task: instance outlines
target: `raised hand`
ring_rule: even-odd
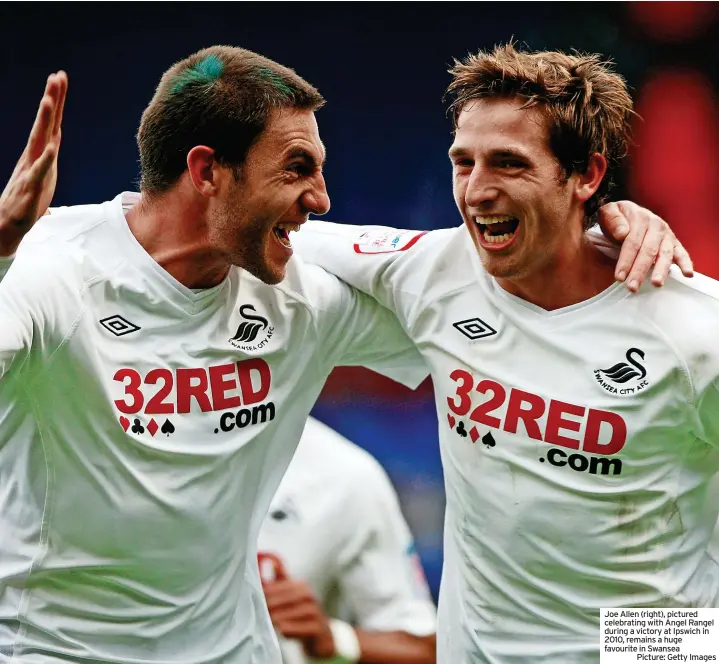
[[[47,210],[54,194],[57,177],[57,159],[60,146],[62,117],[68,86],[68,79],[65,72],[61,71],[50,75],[26,146],[5,188],[0,196],[0,256],[11,256],[24,236],[34,224]]]

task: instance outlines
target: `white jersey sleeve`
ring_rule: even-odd
[[[0,377],[5,377],[12,369],[13,373],[30,369],[31,365],[41,365],[42,361],[50,357],[70,328],[72,319],[80,309],[79,298],[71,304],[66,296],[71,294],[72,273],[63,257],[40,251],[24,251],[16,258],[3,260],[0,265]],[[37,359],[27,362],[31,356]]]
[[[8,279],[0,285],[0,377],[6,376],[13,365],[20,364],[27,355],[32,343],[33,331],[33,325],[28,302],[23,300],[23,295],[18,288],[14,288]],[[0,263],[0,278],[5,280],[10,264],[10,260]]]
[[[405,329],[410,330],[421,313],[420,298],[426,298],[440,283],[445,290],[453,288],[447,264],[434,262],[432,249],[443,243],[456,241],[466,232],[463,226],[430,231],[405,230],[382,226],[359,226],[312,220],[303,225],[302,231],[293,236],[293,246],[304,261],[318,265],[359,290],[370,295],[395,313]],[[619,247],[606,238],[597,226],[588,233],[588,238],[604,253],[614,258],[618,257]]]
[[[423,240],[424,236],[443,232],[438,230],[431,233],[402,230],[378,226],[355,226],[309,220],[293,239],[293,245],[304,261],[317,264],[359,290],[370,295],[396,314],[406,330],[414,315],[414,305],[421,288],[421,275],[414,274],[418,278],[413,284],[402,260],[406,252]]]
[[[348,285],[336,277],[315,266],[306,266],[323,275],[318,281],[321,286],[321,292],[316,293],[315,308],[319,312],[317,319],[319,337],[322,341],[322,360],[329,368],[341,365],[361,365],[374,370],[412,388],[416,388],[429,374],[429,369],[415,345],[405,332],[394,313],[367,295]]]
[[[356,626],[372,631],[402,631],[419,636],[434,634],[436,629],[436,612],[409,528],[402,514],[397,496],[389,479],[379,464],[374,460],[353,477],[359,485],[351,494],[347,522],[353,524],[352,532],[341,554],[338,579],[340,594],[354,618]]]

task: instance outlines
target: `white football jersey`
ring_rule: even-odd
[[[58,662],[229,664],[276,664],[280,656],[259,581],[256,543],[262,521],[299,440],[304,424],[331,368],[338,363],[371,365],[412,386],[427,375],[422,360],[390,312],[317,267],[292,259],[283,283],[270,287],[237,268],[217,287],[197,292],[184,287],[155,263],[129,232],[120,196],[105,204],[59,209],[32,228],[0,286],[0,662],[23,664]]]
[[[307,581],[328,616],[340,619],[369,631],[402,631],[421,636],[435,634],[436,612],[409,529],[401,511],[396,493],[383,468],[371,455],[319,421],[309,417],[296,452],[273,500],[259,537],[259,551],[275,554],[283,563],[290,576]]]
[[[434,385],[447,498],[444,561],[438,620],[438,651],[440,664],[597,664],[600,607],[715,607],[719,589],[719,564],[706,550],[719,510],[715,476],[719,468],[719,283],[700,275],[688,280],[674,273],[661,290],[648,285],[633,296],[619,283],[585,302],[549,312],[505,292],[484,270],[465,227],[422,233],[377,227],[359,228],[312,221],[294,243],[300,254],[375,297],[394,312],[429,364]]]

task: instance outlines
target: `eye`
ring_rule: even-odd
[[[523,168],[527,165],[523,161],[515,159],[500,159],[497,164],[499,168],[506,169],[514,169]]]
[[[308,170],[307,166],[302,162],[297,162],[287,166],[286,170],[290,172],[294,173],[298,175],[306,175]]]
[[[456,168],[473,168],[473,160],[466,158],[462,158],[454,161],[452,165]]]

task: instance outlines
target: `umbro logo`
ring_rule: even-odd
[[[119,337],[132,333],[141,329],[141,327],[134,324],[119,315],[114,315],[100,320],[99,322],[106,330]]]
[[[476,340],[496,334],[496,330],[476,316],[473,318],[453,323],[453,327],[454,327],[465,336],[471,340]]]

